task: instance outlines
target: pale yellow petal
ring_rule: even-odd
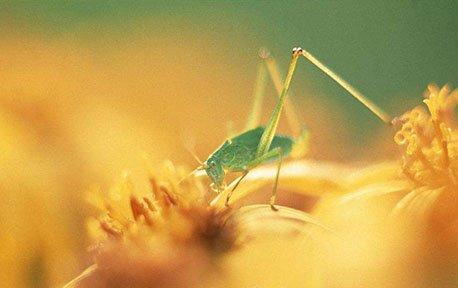
[[[239,237],[248,238],[259,237],[266,234],[283,235],[296,235],[299,233],[307,233],[311,225],[319,228],[327,232],[332,232],[331,228],[325,225],[312,215],[308,213],[298,210],[283,206],[276,205],[276,211],[271,209],[270,205],[251,205],[240,208],[229,218],[236,223],[239,234]]]
[[[335,164],[311,161],[301,160],[288,162],[283,164],[280,174],[279,187],[282,189],[287,189],[300,194],[321,196],[327,194],[342,194],[346,192],[346,188],[343,184],[345,175],[351,170]],[[276,165],[267,165],[252,170],[242,181],[233,194],[231,198],[231,204],[242,198],[256,191],[266,185],[274,185],[277,169]],[[216,207],[223,207],[228,193],[233,187],[237,180],[228,185],[226,190],[216,197],[211,204]]]
[[[407,192],[412,186],[410,182],[405,180],[395,180],[391,181],[380,182],[368,185],[362,187],[353,192],[340,197],[339,202],[338,200],[339,205],[343,205],[353,201],[358,201],[365,200],[390,194],[394,193]]]
[[[413,200],[416,197],[425,191],[427,191],[427,187],[421,187],[412,191],[403,197],[396,205],[393,209],[391,213],[391,217],[398,217],[404,213],[406,208],[410,205]]]
[[[398,161],[391,161],[389,162],[384,162],[368,166],[364,168],[353,171],[346,179],[346,185],[352,190],[372,183],[376,183],[382,181],[388,181],[396,179],[400,179],[400,169]]]

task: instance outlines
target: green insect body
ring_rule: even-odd
[[[205,163],[205,170],[207,174],[211,179],[216,189],[221,191],[224,186],[224,180],[226,172],[246,172],[251,168],[250,164],[256,160],[256,154],[262,135],[265,131],[265,127],[260,126],[227,140],[213,153],[209,157]],[[277,135],[273,138],[269,151],[275,151],[275,149],[281,149],[282,155],[283,157],[289,155],[293,147],[294,141],[291,137]],[[280,155],[273,155],[263,160],[263,163],[279,160]]]
[[[275,135],[282,109],[285,104],[287,92],[289,88],[296,65],[298,57],[302,54],[302,48],[294,48],[291,61],[285,81],[277,103],[266,127],[259,127],[251,129],[227,140],[214,152],[208,158],[199,169],[205,170],[212,182],[212,188],[218,192],[222,192],[225,188],[225,184],[224,179],[227,172],[242,172],[242,175],[229,192],[226,201],[226,205],[228,205],[231,194],[249,171],[260,164],[276,160],[278,163],[277,175],[270,203],[272,208],[275,209],[274,205],[277,185],[282,159],[292,151],[294,140],[286,136]],[[260,91],[255,91],[255,99],[254,112],[250,120],[258,118],[259,111],[255,111],[260,107],[261,97]],[[250,124],[256,121],[249,121]],[[261,79],[264,77],[257,77]]]

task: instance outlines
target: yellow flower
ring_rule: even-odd
[[[455,140],[458,134],[455,130],[453,115],[458,98],[458,90],[451,93],[447,85],[440,89],[433,85],[429,85],[424,102],[428,106],[428,111],[420,107],[415,108],[405,114],[397,120],[402,125],[400,131],[395,134],[395,142],[399,145],[405,147],[405,153],[402,164],[404,174],[419,185],[422,186],[437,187],[452,186],[456,185],[456,170],[458,163],[457,158],[458,146]]]
[[[89,233],[95,241],[93,248],[95,264],[65,287],[155,287],[159,282],[161,287],[211,287],[228,285],[232,280],[224,279],[219,270],[224,262],[222,256],[239,250],[245,244],[270,234],[285,235],[290,239],[309,233],[312,228],[327,231],[331,230],[304,212],[280,206],[277,212],[272,211],[269,205],[256,205],[246,206],[238,209],[221,206],[218,201],[211,201],[214,196],[213,192],[201,183],[200,178],[188,178],[184,181],[180,181],[186,174],[185,170],[166,161],[159,174],[150,177],[151,194],[136,197],[136,193],[127,173],[121,183],[115,186],[104,196],[98,191],[89,193],[88,200],[102,212],[98,218],[88,221]],[[242,194],[248,194],[263,181],[249,181],[257,185],[238,188]],[[238,287],[235,281],[232,287]]]
[[[449,87],[445,86],[440,89],[434,85],[429,85],[424,100],[428,110],[418,107],[407,113],[398,119],[401,124],[401,129],[395,134],[395,142],[405,149],[402,161],[402,170],[405,176],[413,182],[416,188],[399,202],[393,213],[398,214],[409,210],[417,216],[431,214],[425,212],[432,212],[436,201],[440,200],[449,202],[451,208],[456,207],[457,195],[456,196],[458,165],[458,133],[454,116],[454,112],[458,99],[458,90],[450,91]],[[457,214],[451,209],[449,220],[456,219]]]

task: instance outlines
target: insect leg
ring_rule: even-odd
[[[248,122],[247,120],[246,130],[252,129],[259,125],[260,120],[261,116],[261,112],[262,102],[265,91],[267,74],[266,69],[263,63],[260,63],[258,69],[257,77],[252,97],[254,100],[251,111],[249,115]]]
[[[279,147],[273,149],[267,153],[257,158],[250,162],[240,178],[239,178],[234,186],[229,192],[226,198],[226,206],[229,206],[229,201],[233,193],[238,186],[241,182],[246,176],[249,172],[250,170],[263,163],[275,157],[276,157],[280,156],[280,160],[282,155],[281,148]],[[278,182],[278,171],[277,174],[277,178],[276,183]],[[277,184],[276,185],[275,183],[274,190],[276,190]],[[272,197],[274,197],[275,193],[274,192]],[[275,209],[274,205],[272,208]],[[280,166],[277,168],[280,169]],[[272,200],[275,201],[275,199]]]
[[[278,147],[271,150],[267,153],[253,160],[250,164],[250,169],[251,169],[264,162],[274,157],[279,157],[276,175],[276,177],[270,201],[270,203],[272,210],[277,210],[274,205],[275,203],[278,184],[283,155],[282,148]]]
[[[283,80],[280,73],[277,62],[266,48],[261,48],[260,55],[264,60],[271,79],[279,96],[282,90],[282,84]],[[301,132],[301,127],[298,115],[296,111],[290,98],[292,96],[292,92],[289,92],[287,97],[285,101],[285,113],[287,122],[290,129],[292,133],[297,138]]]
[[[279,157],[277,169],[275,181],[272,193],[270,200],[270,205],[272,210],[277,211],[278,209],[274,206],[276,198],[280,172],[283,158],[283,154],[281,149],[279,149],[278,157],[279,155]]]
[[[294,47],[290,64],[286,78],[284,82],[283,90],[273,111],[269,121],[262,135],[256,152],[256,156],[259,157],[265,154],[269,151],[273,138],[274,138],[279,121],[282,108],[284,104],[289,87],[294,73],[298,58],[302,53],[302,48],[295,48]]]
[[[237,188],[241,181],[245,178],[249,171],[250,170],[245,170],[242,175],[238,180],[234,186],[229,192],[227,196],[225,204],[227,208],[229,205],[229,201],[232,195],[233,191]]]
[[[310,134],[308,130],[303,128],[299,136],[294,139],[294,143],[290,155],[291,158],[296,159],[304,157],[309,151],[309,144]]]
[[[237,133],[235,128],[234,123],[233,121],[228,121],[226,124],[227,138],[229,139],[235,136],[236,134]]]
[[[330,69],[311,54],[307,51],[303,50],[302,54],[304,57],[337,83],[359,101],[385,123],[390,124],[393,118],[391,117],[371,101],[355,88]]]

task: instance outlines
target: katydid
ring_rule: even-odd
[[[301,48],[294,48],[288,71],[277,103],[271,115],[268,123],[266,127],[261,126],[253,128],[259,117],[260,102],[263,86],[258,84],[254,94],[255,98],[253,109],[247,128],[248,130],[227,140],[208,157],[195,171],[200,170],[204,170],[209,177],[212,183],[212,188],[218,192],[222,192],[226,187],[224,180],[227,173],[234,172],[239,172],[243,174],[227,194],[226,203],[228,207],[231,195],[238,185],[251,170],[261,164],[273,161],[277,161],[277,170],[270,203],[272,209],[276,210],[275,206],[276,194],[282,162],[283,158],[289,155],[296,144],[304,145],[303,140],[307,132],[304,131],[295,138],[281,135],[276,135],[276,132],[282,109],[286,105],[288,109],[287,96],[288,92],[298,59],[302,55],[334,80],[361,102],[383,121],[388,124],[391,118],[366,98],[358,91],[328,68],[309,53]],[[277,73],[271,69],[273,65],[268,65],[269,71],[278,89],[279,87],[279,82]],[[262,82],[265,72],[261,68],[258,77],[258,82]],[[293,118],[292,122],[297,121],[293,112]]]

